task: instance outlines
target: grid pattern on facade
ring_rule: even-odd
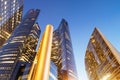
[[[109,46],[111,46],[105,42],[105,38],[103,38],[103,36],[96,27],[92,35],[91,36],[87,49],[85,59],[86,70],[88,74],[89,79],[92,80],[103,80],[105,78],[108,80],[119,80],[120,78],[120,65],[118,61],[114,55],[112,50],[111,50]],[[117,52],[116,55],[117,53],[119,57],[119,55]]]
[[[8,39],[11,33],[15,28],[21,21],[23,8],[23,0],[0,0],[0,48],[2,46],[4,42]]]
[[[1,59],[0,61],[1,65],[0,63],[0,67],[2,70],[0,72],[0,79],[3,80],[15,80],[23,78],[21,76],[25,74],[26,75],[29,70],[28,70],[30,67],[35,55],[35,52],[38,40],[40,34],[40,30],[38,24],[35,23],[36,20],[39,13],[39,11],[37,8],[36,10],[32,9],[30,10],[29,10],[18,27],[16,28],[15,29],[12,34],[7,41],[0,50],[0,55]],[[23,69],[24,71],[24,72],[22,71]],[[31,40],[32,39],[34,40]]]
[[[70,35],[68,24],[65,19],[62,19],[62,20],[57,30],[54,31],[53,38],[52,50],[52,54],[51,58],[53,62],[57,65],[58,69],[58,78],[61,80],[77,80],[77,73],[74,59],[74,55],[73,53],[71,40]]]

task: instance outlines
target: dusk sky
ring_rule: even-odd
[[[39,9],[41,10],[38,20],[39,24],[43,33],[44,29],[45,31],[45,26],[48,24],[52,24],[54,27],[55,30],[59,25],[62,18],[66,19],[69,25],[71,36],[73,47],[75,58],[77,70],[79,78],[79,80],[88,80],[87,77],[87,73],[86,75],[84,61],[86,49],[91,35],[94,29],[94,27],[97,27],[106,37],[117,49],[119,52],[120,50],[120,0],[24,0],[25,4],[24,5],[24,13],[28,11],[28,10],[32,8]]]

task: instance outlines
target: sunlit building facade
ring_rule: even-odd
[[[36,9],[37,10],[33,9],[30,9],[24,17],[19,26],[15,28],[15,29],[12,34],[0,50],[0,80],[27,80],[27,77],[29,73],[30,69],[31,66],[33,61],[34,61],[34,58],[36,54],[36,49],[38,41],[40,34],[40,30],[39,26],[36,22],[36,20],[39,14],[40,10]]]
[[[0,0],[0,47],[4,44],[2,43],[6,43],[5,42],[9,37],[11,33],[14,29],[16,26],[17,28],[17,25],[21,22],[23,7],[23,0]]]
[[[36,56],[35,55],[35,59],[32,65],[28,79],[29,80],[49,80],[50,72],[50,66],[54,66],[54,68],[55,68],[54,64],[49,65],[51,64],[50,63],[51,59],[50,60],[51,52],[52,41],[53,35],[53,26],[49,24],[46,26],[46,28],[42,36],[42,38],[39,45]],[[54,76],[55,77],[53,74],[51,80],[53,77]],[[55,74],[53,72],[50,73]]]
[[[119,53],[111,44],[100,31],[96,28],[95,28],[92,34],[89,42],[87,48],[85,58],[85,63],[87,74],[88,74],[89,80],[120,80],[120,55]]]
[[[66,20],[64,19],[62,19],[62,20],[58,28],[58,29],[55,30],[53,34],[52,50],[51,60],[54,62],[58,69],[58,80],[78,80],[77,75],[76,67],[75,64],[73,51],[72,46],[70,35],[68,24]]]

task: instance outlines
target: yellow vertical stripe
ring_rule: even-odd
[[[48,80],[49,78],[50,63],[51,51],[52,41],[53,33],[53,29],[52,25],[47,25],[46,29],[43,35],[42,40],[38,49],[37,56],[37,64],[36,64],[33,72],[31,73],[33,73],[32,78],[31,80]]]

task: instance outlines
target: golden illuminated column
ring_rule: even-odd
[[[43,35],[40,45],[38,49],[37,56],[37,65],[36,63],[34,70],[33,75],[32,78],[33,76],[32,80],[48,80],[49,78],[50,64],[51,50],[52,43],[53,31],[53,26],[51,25],[47,25],[46,29]]]

